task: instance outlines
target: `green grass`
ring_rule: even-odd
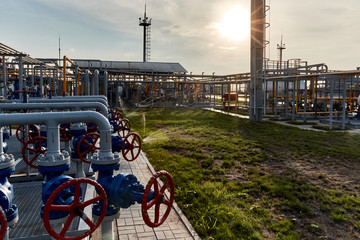
[[[126,113],[132,124],[132,129],[138,132],[143,137],[143,149],[156,170],[167,170],[172,176],[175,183],[175,199],[202,239],[315,239],[325,237],[324,229],[338,231],[343,230],[344,237],[353,238],[357,236],[353,228],[360,229],[360,200],[358,190],[355,192],[344,184],[338,186],[324,173],[315,173],[313,178],[305,177],[303,173],[290,167],[289,163],[309,164],[313,163],[334,166],[348,161],[359,162],[360,156],[358,145],[360,137],[342,133],[306,131],[269,122],[256,123],[209,111],[192,109],[138,109]]]

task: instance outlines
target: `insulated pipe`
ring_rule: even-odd
[[[79,75],[78,68],[75,68],[75,77],[76,75],[75,80],[75,90],[74,95],[77,96],[78,94],[79,80]]]
[[[84,98],[98,98],[103,99],[107,101],[108,100],[106,96],[102,95],[84,95],[80,96],[57,96],[52,98],[57,99],[69,99]]]
[[[106,98],[107,100],[108,86],[108,73],[106,70],[104,73],[104,95]]]
[[[42,98],[43,94],[43,65],[40,65],[40,95]]]
[[[19,80],[19,91],[24,91],[23,90],[23,61],[22,56],[19,56],[19,73],[18,77],[19,75],[18,80],[19,78],[18,82]],[[23,93],[21,92],[19,94],[19,99],[22,100],[22,97]]]
[[[89,93],[89,76],[90,72],[91,71],[87,70],[85,72],[85,95],[87,96],[91,95]]]
[[[8,114],[0,114],[0,161],[4,158],[2,128],[8,125],[17,125],[40,124],[47,124],[47,135],[48,141],[47,148],[48,146],[47,154],[56,156],[60,154],[60,147],[59,124],[71,122],[94,122],[98,126],[100,134],[100,157],[108,158],[113,156],[111,149],[111,130],[109,121],[105,117],[99,113],[91,111],[83,111],[79,112],[61,112],[39,113],[30,113]]]
[[[94,72],[94,95],[99,95],[99,72],[100,71],[96,70]]]
[[[7,95],[7,73],[6,69],[7,71],[6,67],[5,56],[3,56],[2,59],[2,65],[3,69],[2,73],[4,86],[3,91],[3,95],[6,99]]]
[[[83,97],[85,98],[74,98],[76,99],[70,98],[55,98],[49,99],[33,98],[29,98],[29,103],[55,103],[68,102],[72,102],[74,105],[83,102],[99,102],[103,104],[108,107],[108,102],[103,99],[95,99],[89,98]]]
[[[79,103],[75,103],[77,104],[71,103],[0,103],[0,111],[7,110],[26,110],[43,109],[49,112],[50,110],[62,108],[69,109],[73,109],[77,111],[79,111],[84,108],[96,108],[100,109],[101,112],[104,117],[108,118],[108,111],[107,107],[103,104],[98,102],[83,102]]]

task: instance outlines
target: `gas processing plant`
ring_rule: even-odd
[[[141,152],[141,139],[139,135],[131,131],[131,124],[122,114],[121,108],[170,107],[216,108],[226,110],[241,110],[248,113],[250,120],[260,121],[267,116],[297,120],[318,119],[328,124],[331,129],[334,125],[355,127],[359,126],[360,69],[349,71],[332,71],[323,63],[312,63],[299,59],[282,60],[282,55],[285,45],[281,42],[278,46],[279,60],[266,59],[264,52],[268,42],[265,35],[267,25],[266,18],[269,9],[264,0],[252,0],[252,29],[258,29],[252,33],[250,72],[227,75],[191,74],[179,63],[150,62],[150,34],[151,20],[146,15],[138,20],[144,34],[142,62],[112,61],[93,59],[78,59],[65,56],[58,58],[33,58],[24,52],[0,43],[0,92],[1,96],[0,111],[0,199],[1,239],[61,239],[84,239],[94,234],[97,229],[101,228],[101,239],[114,239],[114,228],[119,212],[138,205],[138,223],[153,229],[162,225],[173,212],[174,196],[174,184],[171,175],[164,171],[154,172],[147,178],[134,169],[129,170],[129,163],[144,157]]]

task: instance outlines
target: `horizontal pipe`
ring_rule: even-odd
[[[3,144],[2,127],[9,125],[17,125],[40,124],[46,124],[48,131],[47,135],[48,141],[48,149],[47,153],[56,155],[60,154],[60,149],[59,124],[67,123],[86,122],[86,123],[91,122],[95,123],[98,126],[100,134],[100,156],[104,156],[106,158],[113,156],[111,150],[111,133],[110,124],[108,120],[101,114],[93,111],[79,111],[74,112],[60,112],[38,113],[26,113],[4,114],[0,114],[0,159],[3,158]]]
[[[63,108],[64,109],[69,109],[80,110],[86,108],[95,108],[100,109],[101,113],[107,118],[108,118],[108,111],[107,107],[103,104],[99,102],[81,102],[74,104],[70,102],[66,102],[64,103],[58,102],[60,103],[0,103],[0,111],[7,110],[31,110],[42,109],[48,111],[55,109]]]
[[[56,99],[69,99],[84,98],[99,98],[103,99],[107,101],[108,100],[106,96],[102,95],[83,95],[79,96],[54,96],[51,98]]]
[[[107,107],[109,106],[107,102],[103,99],[93,98],[95,99],[89,98],[70,98],[72,99],[64,98],[48,99],[40,98],[29,98],[28,102],[31,103],[54,103],[59,102],[57,103],[66,102],[73,102],[73,104],[76,104],[80,102],[99,102],[103,104]]]

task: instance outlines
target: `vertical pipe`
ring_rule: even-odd
[[[262,109],[263,105],[262,98],[262,79],[264,50],[264,46],[265,10],[265,0],[252,0],[251,3],[251,63],[250,96],[250,120],[255,121],[262,121]]]
[[[3,94],[2,94],[6,99],[7,93],[7,74],[6,67],[5,56],[2,57],[2,61],[3,65],[2,63],[3,71],[2,70],[3,74],[3,85],[4,83]]]
[[[104,94],[107,98],[108,96],[108,73],[106,70],[104,73]]]
[[[18,79],[19,83],[19,90],[22,91],[23,89],[23,61],[22,56],[19,56],[19,79],[18,77],[19,81]],[[19,95],[19,99],[22,99],[23,92],[22,94],[20,91]]]
[[[96,70],[94,72],[94,95],[99,95],[99,72],[100,71]]]
[[[286,94],[286,98],[285,105],[286,105],[285,110],[285,115],[287,119],[289,112],[289,108],[288,110],[289,106],[289,82],[290,81],[286,80],[285,79],[284,84]]]
[[[279,81],[277,80],[275,80],[275,94],[274,98],[275,102],[275,118],[277,118],[278,102],[278,87]]]
[[[307,79],[305,79],[304,82],[304,92],[305,90],[304,97],[304,113],[308,112],[307,111]],[[303,116],[304,121],[305,121],[306,115],[305,113]]]
[[[67,90],[67,84],[66,80],[67,82],[66,69],[66,56],[64,56],[63,59],[63,94],[65,97]]]
[[[346,110],[347,112],[346,105],[346,79],[344,76],[343,81],[343,99],[342,106],[343,104],[342,111],[342,130],[345,130],[345,124]],[[350,96],[350,101],[351,99],[351,94]]]
[[[40,89],[40,97],[44,96],[43,95],[43,66],[41,63],[40,68],[40,87],[39,85]]]
[[[89,92],[89,70],[86,70],[85,73],[85,93],[86,97],[88,95],[90,95]]]
[[[298,112],[298,100],[299,94],[298,96],[299,92],[299,80],[297,76],[296,78],[296,97],[295,101],[296,111],[296,115]]]
[[[297,98],[295,98],[295,79],[293,82],[292,97],[292,121],[295,121],[295,108],[297,105]]]
[[[330,114],[329,118],[330,116],[329,123],[329,129],[332,130],[333,120],[333,104],[334,88],[334,80],[332,77],[330,80]]]
[[[75,89],[74,96],[77,96],[78,95],[79,83],[79,76],[78,67],[75,67]]]
[[[228,108],[230,111],[230,104],[231,96],[230,91],[231,93],[231,87],[229,82],[228,87]]]

